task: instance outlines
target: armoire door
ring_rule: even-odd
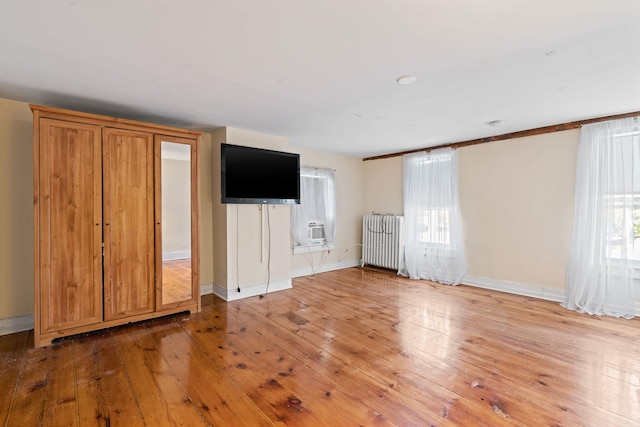
[[[38,142],[35,146],[36,211],[36,264],[36,279],[41,284],[36,289],[36,301],[35,320],[37,334],[94,324],[102,321],[102,174],[101,127],[58,120],[40,119]]]
[[[103,139],[104,245],[104,307],[105,321],[151,312],[155,310],[154,261],[154,235],[153,134],[110,128],[103,128]]]
[[[156,134],[154,152],[156,234],[155,233],[156,263],[156,311],[168,310],[187,305],[198,305],[200,300],[199,283],[199,223],[198,219],[199,205],[199,168],[197,140]]]

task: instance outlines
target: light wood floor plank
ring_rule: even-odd
[[[58,356],[59,346],[54,349],[36,349],[25,351],[19,373],[16,379],[16,392],[6,425],[13,426],[42,425],[47,394],[50,387],[54,373],[55,361]]]
[[[202,313],[184,314],[64,339],[46,348],[34,349],[31,332],[0,337],[0,389],[0,425],[25,427],[46,425],[147,426],[181,425],[190,426],[405,426],[409,425],[466,426],[640,426],[640,319],[627,320],[584,315],[563,309],[556,303],[464,286],[453,287],[424,281],[412,281],[383,271],[353,268],[293,280],[293,289],[227,303],[213,296],[204,296]]]
[[[334,382],[324,375],[320,375],[284,348],[280,346],[277,338],[270,335],[263,325],[246,316],[239,318],[232,316],[227,316],[227,330],[234,332],[228,334],[228,339],[233,347],[251,359],[254,363],[270,373],[269,384],[277,383],[290,390],[297,390],[295,397],[300,401],[299,408],[306,410],[311,410],[319,416],[319,425],[323,425],[330,418],[340,419],[346,425],[389,425],[381,415],[365,408],[360,409],[361,401],[353,396],[338,390]],[[299,387],[300,382],[306,384],[304,388]]]
[[[258,426],[273,425],[268,418],[237,384],[228,377],[202,347],[188,335],[180,325],[174,322],[167,322],[155,321],[148,326],[151,336],[162,353],[170,367],[180,380],[182,385],[200,411],[203,417],[209,425]]]
[[[195,426],[204,424],[203,418],[162,355],[149,335],[144,325],[131,325],[125,328],[120,328],[113,332],[118,352],[123,368],[128,374],[133,392],[137,398],[138,405],[146,424],[154,426],[172,426],[176,425]]]
[[[293,392],[285,387],[280,380],[280,376],[263,365],[258,363],[251,357],[258,347],[255,341],[250,342],[251,352],[244,351],[237,347],[232,339],[236,333],[227,329],[228,339],[218,333],[215,328],[194,329],[192,324],[183,324],[184,327],[192,338],[201,345],[206,352],[222,367],[222,371],[244,391],[248,396],[270,419],[274,424],[318,426],[323,425],[323,421],[313,409],[302,405],[301,399]],[[225,352],[221,353],[219,348],[221,339],[225,339]],[[223,354],[222,358],[218,357]]]
[[[12,405],[16,396],[16,392],[17,380],[24,357],[24,354],[33,339],[30,332],[22,332],[0,337],[0,390],[3,394],[0,400],[0,425],[7,425]]]
[[[96,425],[103,425],[114,426],[119,425],[144,426],[145,422],[138,404],[138,397],[134,393],[127,371],[123,369],[116,345],[111,331],[107,330],[93,333],[78,337],[67,338],[61,342],[72,341],[77,350],[76,354],[85,356],[74,360],[76,367],[77,396],[79,411],[79,419],[89,421],[93,418]],[[55,344],[50,348],[55,348],[59,344]]]

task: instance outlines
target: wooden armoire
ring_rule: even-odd
[[[200,132],[116,118],[40,106],[31,105],[34,121],[34,191],[35,273],[34,346],[48,345],[56,338],[184,311],[200,311],[199,256],[199,172],[198,147]],[[186,179],[187,205],[179,208],[187,213],[180,218],[162,212],[162,182],[171,183],[174,178],[162,176],[165,154],[172,151],[182,152]],[[163,259],[162,233],[164,215],[174,221],[185,221],[191,236],[183,236],[190,246],[187,259],[180,262],[190,268],[182,277],[180,293],[168,288],[176,286],[171,262]]]

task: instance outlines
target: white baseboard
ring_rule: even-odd
[[[466,285],[524,296],[532,297],[545,300],[557,302],[563,302],[565,295],[564,289],[559,289],[545,288],[540,286],[496,279],[477,276],[472,276],[468,275],[463,278],[462,283]]]
[[[200,293],[201,296],[206,295],[213,294],[214,292],[214,284],[212,283],[208,284],[201,284]]]
[[[291,279],[286,279],[280,281],[270,282],[267,287],[267,283],[266,283],[242,287],[239,293],[236,289],[226,289],[212,283],[212,293],[228,302],[250,297],[256,296],[292,288],[292,284]]]
[[[319,244],[313,244],[298,246],[293,246],[293,254],[305,254],[315,252],[329,251],[335,249],[335,243],[323,243]]]
[[[359,266],[361,265],[360,259],[355,259],[326,264],[322,264],[313,268],[310,266],[305,268],[293,270],[290,273],[292,278],[308,276],[313,275],[319,273],[342,269]]]
[[[34,329],[34,316],[30,314],[26,315],[2,319],[0,319],[0,335],[6,335],[10,334],[29,330]]]
[[[191,258],[191,251],[178,251],[174,252],[164,252],[162,255],[162,260],[165,261],[175,260],[182,259],[186,259]]]

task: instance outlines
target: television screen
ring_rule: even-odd
[[[227,144],[221,144],[221,181],[222,203],[251,204],[300,204],[300,163],[298,154],[261,149]]]

